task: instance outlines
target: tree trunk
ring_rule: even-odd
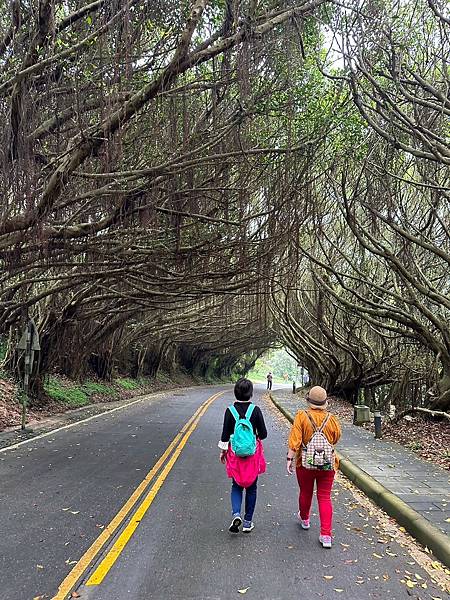
[[[431,403],[429,407],[433,410],[450,411],[450,364],[444,364],[442,372],[440,378],[437,383],[438,397],[433,401]]]

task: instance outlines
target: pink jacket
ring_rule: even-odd
[[[237,484],[245,488],[250,487],[258,476],[266,471],[266,463],[264,455],[263,443],[258,438],[256,451],[254,455],[247,457],[239,457],[234,454],[230,443],[229,445],[226,457],[226,471],[229,478],[233,478]]]

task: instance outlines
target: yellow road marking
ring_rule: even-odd
[[[203,405],[200,412],[186,433],[150,490],[136,511],[131,520],[120,535],[106,556],[86,583],[87,586],[99,585],[105,577],[118,558],[146,513],[171,470],[180,455],[182,450],[193,432],[196,428],[200,419],[212,403],[220,394],[216,394]]]
[[[115,516],[81,558],[59,586],[58,591],[52,600],[64,600],[72,590],[83,574],[101,550],[130,512],[157,473],[169,456],[184,434],[199,415],[204,413],[201,410],[224,392],[220,392],[210,397],[207,401],[200,406],[175,437],[155,464]]]

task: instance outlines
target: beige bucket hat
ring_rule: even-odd
[[[324,409],[328,406],[327,396],[327,391],[323,388],[319,386],[313,386],[310,390],[305,399],[310,404],[311,408]]]

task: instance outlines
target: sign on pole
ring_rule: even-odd
[[[22,410],[21,429],[24,430],[26,422],[26,413],[29,394],[30,377],[32,372],[34,361],[34,353],[40,350],[39,334],[38,333],[37,327],[33,319],[29,319],[25,327],[23,334],[17,346],[18,350],[24,351],[24,370],[23,383],[22,406]]]

